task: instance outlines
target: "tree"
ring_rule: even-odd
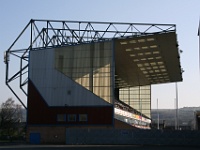
[[[16,102],[11,98],[8,98],[5,102],[1,104],[0,109],[0,135],[13,136],[14,136],[18,133],[19,125],[22,119],[22,109],[20,105],[14,103]]]

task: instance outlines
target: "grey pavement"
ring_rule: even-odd
[[[16,149],[23,150],[60,150],[162,150],[199,150],[200,148],[200,147],[194,147],[176,146],[150,146],[144,145],[146,146],[136,145],[3,145],[5,146],[0,146],[0,150],[12,150]]]

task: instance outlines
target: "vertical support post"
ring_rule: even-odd
[[[196,111],[194,111],[194,128],[193,126],[194,130],[198,130],[196,128],[197,124]]]
[[[140,92],[140,84],[138,87],[138,96],[139,100],[138,98],[139,104],[139,109],[141,113],[141,105]]]
[[[7,82],[5,82],[7,86],[8,82],[9,70],[9,61],[8,63],[9,59],[9,51],[5,51],[4,58],[4,59],[6,66],[6,71],[5,80]]]
[[[199,22],[199,26],[198,30],[199,42],[199,72],[200,70],[200,19]]]
[[[177,117],[176,104],[176,97],[174,100],[174,107],[175,113],[174,111],[175,115],[174,113],[175,117],[175,130],[177,130]]]
[[[20,58],[20,76],[19,80],[20,84],[19,82],[20,88],[23,88],[21,87],[22,79],[22,70],[23,72],[22,65],[22,58]]]
[[[142,111],[142,107],[143,103],[142,105],[142,99],[140,99],[141,103],[141,126],[142,124],[142,115],[143,117],[142,113],[143,115]]]
[[[111,93],[112,91],[111,96],[111,103],[113,107],[113,119],[112,121],[114,122],[112,123],[114,128],[115,122],[114,124],[115,119],[115,94],[116,96],[115,91],[115,87],[116,89],[115,84],[115,39],[112,40],[111,56],[111,68],[110,66],[111,75],[110,73],[111,79],[110,83],[111,85]],[[118,90],[118,99],[119,97],[119,88]]]
[[[64,21],[61,23],[63,23],[62,26],[62,36],[61,34],[62,38],[62,44],[60,45],[63,45],[64,41],[64,27],[65,29],[64,25]]]
[[[140,117],[140,125],[142,125],[142,105],[141,92],[141,88],[139,84],[139,103]]]
[[[79,42],[81,43],[80,30],[81,26],[81,22],[79,22]]]
[[[130,107],[130,87],[128,87],[128,104]]]
[[[33,32],[33,22],[35,21],[31,20],[30,22],[31,26],[31,31],[30,44],[30,50],[32,50],[32,44]]]
[[[95,57],[94,59],[95,44],[94,46],[95,43],[92,43],[90,46],[90,66],[91,70],[90,68],[89,79],[89,89],[93,94],[94,89],[93,85],[94,79],[93,80],[94,76],[94,70],[95,72],[94,63],[93,65],[94,61]]]
[[[111,79],[110,83],[111,81],[110,85],[111,83],[111,89],[112,87],[111,92],[112,92],[111,95],[111,103],[113,106],[114,108],[115,100],[115,95],[118,95],[118,99],[119,97],[119,88],[118,90],[118,94],[115,94],[115,87],[116,89],[115,84],[115,39],[112,40],[111,56],[111,68],[110,66],[111,75],[110,73]]]
[[[43,27],[42,34],[43,48],[45,45],[45,29]]]
[[[49,28],[48,30],[49,21],[47,21],[46,34],[46,45],[45,45],[47,48],[48,44],[47,46],[48,42],[48,32]]]
[[[159,131],[159,117],[158,104],[158,98],[157,100],[157,128]]]
[[[139,84],[139,95],[140,107],[140,111],[142,117],[142,107],[143,103],[142,105],[141,92],[141,86]]]
[[[176,130],[180,129],[179,128],[179,120],[178,107],[178,86],[176,81],[175,85],[176,91],[176,97],[175,101],[176,105]]]

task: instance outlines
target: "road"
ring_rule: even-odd
[[[5,146],[0,146],[0,150],[37,150],[199,150],[200,148],[200,147],[194,147],[176,146],[145,146],[127,145],[9,145],[3,145]]]

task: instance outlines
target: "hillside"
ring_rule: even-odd
[[[173,109],[152,109],[151,114],[152,119],[152,123],[157,123],[158,117],[158,112],[159,114],[159,122],[161,123],[165,122],[165,125],[168,126],[174,126],[175,124],[175,110]],[[192,130],[194,126],[194,113],[197,109],[198,110],[200,111],[200,107],[183,107],[185,108],[181,108],[178,110],[179,118],[179,125],[182,126],[190,126]]]

